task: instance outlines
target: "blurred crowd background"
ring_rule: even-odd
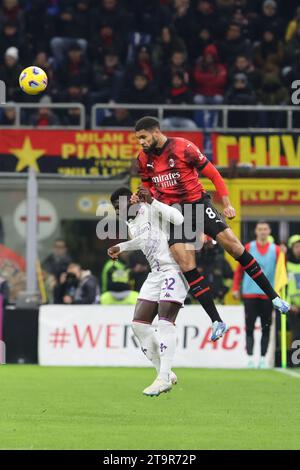
[[[151,103],[182,104],[284,105],[290,103],[290,87],[293,80],[299,78],[300,66],[300,6],[298,0],[146,0],[2,0],[0,10],[0,78],[7,84],[7,102],[29,102],[42,99],[26,96],[18,87],[18,77],[23,67],[34,64],[44,69],[50,78],[47,94],[42,97],[45,107],[26,116],[27,124],[35,126],[48,125],[70,125],[78,123],[78,111],[73,110],[63,115],[46,107],[48,102],[67,103],[78,102],[84,104],[88,112],[93,104],[110,102],[141,104]],[[212,121],[203,123],[203,114],[183,110],[177,115],[166,115],[166,125],[177,125],[173,118],[183,118],[185,128],[214,124],[215,114],[211,113],[206,119]],[[101,126],[130,127],[140,114],[123,109],[102,117]],[[260,115],[259,126],[279,127],[283,118],[280,113],[273,114]],[[0,125],[12,125],[16,116],[13,108],[8,108],[0,114]],[[233,115],[231,126],[249,126],[254,118],[244,113],[242,120],[240,115]]]

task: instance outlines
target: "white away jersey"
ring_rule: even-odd
[[[154,199],[152,204],[142,203],[136,217],[128,222],[130,240],[126,242],[118,244],[121,251],[137,250],[140,249],[145,255],[150,265],[152,271],[165,271],[170,269],[174,269],[180,272],[180,267],[175,261],[171,253],[168,245],[169,225],[170,222],[176,225],[181,225],[184,219],[180,211],[175,208],[169,206]]]

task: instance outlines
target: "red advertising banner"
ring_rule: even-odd
[[[139,147],[134,132],[115,130],[92,131],[22,130],[0,130],[0,172],[23,172],[32,166],[37,172],[50,173],[58,173],[68,175],[112,175],[129,170],[132,164],[132,160],[138,155]],[[183,137],[193,142],[201,148],[203,147],[203,133],[195,132],[176,131],[166,133],[170,136]]]
[[[300,167],[300,136],[297,134],[280,133],[276,134],[255,134],[246,132],[245,135],[232,133],[228,134],[221,134],[215,133],[211,134],[213,154],[213,163],[218,166],[227,167],[233,159],[240,164],[250,164],[257,167],[271,166],[276,167]]]

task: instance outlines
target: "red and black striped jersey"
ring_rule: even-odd
[[[199,173],[211,179],[220,195],[227,195],[228,191],[222,178],[217,170],[201,152],[195,144],[183,138],[168,138],[163,147],[154,152],[148,153],[141,151],[138,157],[138,166],[143,185],[149,189],[154,198],[166,204],[171,204],[189,202],[194,202],[200,199],[205,190],[199,179]]]

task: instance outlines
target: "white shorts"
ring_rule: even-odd
[[[144,300],[156,302],[165,301],[177,303],[183,305],[189,289],[189,286],[182,273],[174,270],[168,270],[170,271],[150,272],[141,289],[137,300]]]

